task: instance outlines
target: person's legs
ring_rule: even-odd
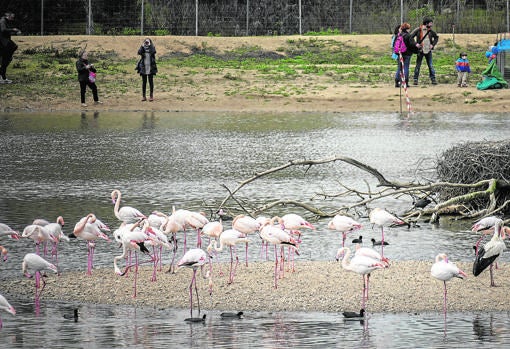
[[[92,82],[88,82],[88,85],[91,90],[92,90],[93,95],[93,99],[96,103],[97,102],[99,101],[97,88],[96,84]]]
[[[458,87],[461,87],[462,82],[463,78],[463,72],[458,71],[457,83]]]
[[[4,80],[6,80],[6,72],[7,68],[11,62],[12,60],[13,54],[6,49],[4,49],[1,56],[1,62],[0,73],[0,77]]]
[[[147,79],[147,75],[142,74],[141,77],[142,75],[142,101],[145,101],[146,99],[146,95]]]
[[[85,104],[85,95],[86,91],[87,81],[80,81],[80,91],[81,103],[84,104]]]
[[[429,74],[432,84],[436,84],[436,75],[435,70],[433,66],[432,51],[425,55],[427,65],[429,70]]]
[[[404,56],[404,73],[406,84],[408,87],[409,85],[409,71],[412,55],[408,55]]]
[[[150,101],[154,100],[153,99],[154,84],[153,79],[154,76],[151,74],[152,75],[148,75],[149,86],[150,94]]]
[[[421,66],[423,58],[424,55],[422,53],[418,53],[417,55],[415,67],[414,72],[414,77],[413,81],[414,85],[418,85],[418,82],[420,71]]]
[[[395,75],[395,87],[399,87],[401,86],[403,67],[403,65],[401,60],[400,57],[397,60],[398,64],[397,65],[397,69]]]

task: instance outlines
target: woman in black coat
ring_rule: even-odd
[[[95,83],[95,76],[96,70],[93,65],[89,63],[88,58],[88,51],[83,51],[80,56],[76,63],[76,67],[78,74],[78,80],[80,84],[81,107],[87,107],[85,100],[86,87],[88,86],[91,90],[93,94],[93,99],[96,104],[103,104],[99,100],[98,96],[97,87]]]
[[[154,86],[153,78],[157,72],[156,57],[155,59],[156,51],[155,46],[150,38],[146,38],[143,43],[141,47],[139,48],[138,53],[141,57],[137,65],[136,69],[142,77],[142,101],[147,101],[146,95],[147,81],[148,79],[150,92],[149,102],[154,100],[153,96]]]

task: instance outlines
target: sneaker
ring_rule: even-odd
[[[148,98],[144,97],[140,100],[143,102],[143,101],[147,101],[147,99]]]
[[[395,87],[398,88],[400,87],[400,81],[395,81]]]
[[[93,102],[96,104],[103,104],[103,102],[98,100],[98,101]]]
[[[412,84],[417,86],[418,84],[418,80],[416,79],[412,82],[414,83]]]
[[[12,80],[6,79],[8,78],[4,79],[1,77],[0,78],[0,84],[8,84],[12,83]]]
[[[432,85],[437,85],[438,84],[436,80],[433,80],[431,81]]]
[[[86,107],[89,106],[85,103],[82,103],[81,105],[82,107]]]
[[[151,97],[149,99],[150,102],[154,101],[154,99],[155,98]]]

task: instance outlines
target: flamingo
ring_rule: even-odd
[[[259,221],[252,217],[241,214],[235,217],[232,222],[232,228],[246,235],[253,233],[259,230],[261,225]],[[248,266],[248,242],[246,242],[245,250],[246,266]]]
[[[294,249],[299,256],[298,243],[294,237],[293,237],[286,231],[281,228],[281,225],[277,226],[273,223],[280,218],[275,215],[270,221],[260,228],[260,236],[266,243],[274,245],[275,257],[274,282],[274,288],[277,289],[277,279],[284,276],[280,275],[278,267],[278,254],[277,247],[280,246],[280,270],[283,272],[284,254],[283,247],[285,246],[289,246]]]
[[[156,281],[156,272],[158,269],[158,261],[159,263],[159,271],[163,270],[162,269],[162,254],[163,248],[166,248],[170,250],[173,248],[170,243],[166,234],[165,234],[159,229],[150,225],[150,223],[147,219],[149,226],[147,229],[147,233],[153,238],[149,240],[149,245],[153,247],[154,266],[151,281]]]
[[[73,236],[86,241],[88,250],[87,275],[91,275],[93,266],[93,258],[95,247],[95,241],[98,239],[103,239],[107,241],[110,241],[109,237],[102,231],[109,231],[109,228],[102,222],[92,213],[89,213],[88,215],[80,219],[80,221],[76,223],[73,232]]]
[[[363,281],[362,298],[362,304],[361,309],[365,309],[365,303],[368,298],[369,279],[370,275],[374,270],[387,268],[387,264],[385,262],[372,258],[361,253],[356,253],[353,258],[349,261],[351,253],[350,249],[346,247],[341,247],[337,253],[337,261],[340,257],[345,251],[342,261],[342,267],[346,270],[354,272],[362,276]]]
[[[342,247],[344,247],[346,238],[348,232],[352,232],[356,230],[361,229],[362,225],[350,217],[342,215],[335,215],[332,220],[328,224],[328,229],[338,231],[342,233]]]
[[[114,189],[111,194],[112,201],[114,205],[114,213],[117,218],[122,222],[129,224],[134,223],[141,219],[145,219],[148,218],[137,209],[130,206],[126,206],[120,207],[121,197],[122,195],[119,189]]]
[[[37,307],[39,304],[40,298],[45,287],[46,283],[42,277],[42,272],[47,270],[52,272],[58,273],[57,267],[40,256],[34,253],[29,253],[24,256],[22,264],[22,271],[25,276],[31,279],[35,273],[35,303]],[[42,287],[40,287],[40,281],[42,281]]]
[[[195,212],[184,209],[180,209],[176,210],[175,207],[172,207],[172,215],[170,216],[176,228],[178,228],[184,232],[184,252],[187,248],[186,243],[186,228],[190,227],[197,230],[198,237],[197,238],[197,247],[201,247],[201,241],[200,237],[201,231],[204,225],[208,223],[208,220],[205,216],[203,212]]]
[[[448,281],[455,277],[463,279],[468,276],[454,264],[449,261],[445,253],[440,253],[435,258],[435,262],[431,268],[431,275],[438,280],[443,281],[444,287],[444,301],[443,306],[444,316],[446,320],[447,304],[447,290],[446,281]]]
[[[114,257],[114,270],[117,275],[124,276],[133,265],[127,265],[123,273],[117,265],[117,261],[127,257],[128,252],[135,251],[135,262],[134,289],[133,298],[136,298],[137,292],[137,281],[139,261],[138,260],[138,251],[150,255],[149,249],[144,245],[155,239],[147,233],[149,226],[148,220],[144,220],[142,229],[138,226],[142,223],[140,221],[136,223],[123,225],[114,232],[115,240],[122,244],[123,251],[122,255]],[[151,262],[154,262],[154,257],[151,256]]]
[[[301,229],[310,229],[315,230],[314,226],[299,215],[292,213],[291,214],[287,214],[281,217],[281,221],[280,219],[279,222],[282,226],[282,228],[289,231],[291,235],[297,235],[298,239],[297,242],[301,244]],[[294,258],[293,253],[295,249],[289,247],[289,259],[291,262],[291,271],[293,272],[295,271],[294,264]]]
[[[183,219],[181,223],[179,220],[179,217],[174,214],[169,216],[163,213],[158,211],[154,211],[153,214],[159,216],[164,219],[161,229],[165,235],[172,235],[173,249],[172,248],[173,253],[169,269],[167,272],[174,272],[174,266],[175,258],[177,250],[177,232],[181,231],[185,232],[185,223]],[[173,212],[175,213],[175,208],[173,208]]]
[[[221,219],[221,215],[219,221],[211,221],[205,225],[202,229],[201,233],[209,237],[209,246],[213,240],[218,240],[224,230],[224,228]],[[212,276],[212,258],[210,261],[210,273]],[[219,272],[220,276],[224,274],[222,272],[221,269],[221,263],[218,263],[220,269]],[[213,252],[216,254],[216,251]]]
[[[232,284],[235,274],[239,260],[235,252],[235,248],[236,244],[241,243],[248,243],[249,241],[246,236],[246,235],[234,229],[229,229],[222,232],[219,239],[220,241],[220,247],[217,246],[217,241],[215,240],[212,241],[207,248],[208,253],[212,250],[219,251],[223,250],[224,246],[229,246],[231,258],[229,279],[228,284]],[[235,257],[236,261],[235,267],[233,267],[234,255],[235,253]]]
[[[504,241],[505,236],[505,232],[503,229],[503,221],[500,219],[496,219],[494,226],[494,232],[493,236],[490,241],[484,244],[479,250],[473,265],[473,273],[475,277],[477,276],[490,265],[490,274],[491,282],[490,286],[492,287],[496,286],[494,282],[493,273],[493,264],[506,248]]]
[[[58,216],[55,222],[51,223],[43,219],[35,219],[32,224],[43,226],[57,239],[53,243],[52,254],[55,258],[55,262],[58,268],[58,243],[62,240],[69,242],[69,237],[63,233],[62,228],[65,224],[64,220],[62,216]]]
[[[384,255],[383,250],[384,252],[384,226],[399,225],[407,224],[404,221],[385,210],[380,208],[374,208],[369,215],[370,223],[377,225],[381,227],[381,237],[382,235],[381,241],[383,245],[381,245],[381,254]]]
[[[9,303],[4,296],[0,294],[0,310],[3,310],[14,315],[16,314],[16,311],[14,307],[9,304]],[[1,317],[0,318],[0,330],[3,326],[3,325]]]
[[[57,243],[57,238],[44,226],[36,225],[32,224],[25,227],[21,236],[25,238],[30,238],[35,241],[36,247],[36,254],[40,254],[39,247],[43,243],[43,252],[46,256],[46,243],[50,241]]]
[[[10,238],[18,240],[19,238],[19,232],[13,230],[7,225],[3,223],[0,223],[0,239],[4,236],[10,237]],[[0,253],[3,257],[3,261],[7,261],[7,257],[8,251],[6,248],[1,245],[0,246]]]
[[[190,316],[193,320],[193,286],[195,287],[195,291],[197,299],[198,309],[198,314],[200,317],[200,307],[199,296],[197,287],[196,282],[196,273],[199,267],[201,270],[202,276],[205,278],[210,278],[210,276],[207,272],[204,277],[203,271],[203,267],[207,261],[207,255],[205,251],[199,248],[194,248],[186,252],[183,256],[177,263],[178,268],[185,267],[193,269],[193,274],[191,282],[189,287],[190,307]],[[209,288],[211,293],[212,288],[211,283],[212,283],[211,279],[209,280],[210,285]]]

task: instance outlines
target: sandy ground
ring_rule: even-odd
[[[163,71],[159,72],[172,78],[172,88],[161,87],[167,83],[157,76],[155,80],[155,101],[142,103],[140,97],[139,86],[135,83],[132,90],[121,94],[114,91],[105,91],[98,77],[99,94],[105,104],[87,108],[102,111],[188,111],[279,112],[339,112],[362,111],[407,112],[407,107],[405,91],[394,87],[392,83],[370,84],[346,82],[342,83],[334,82],[327,76],[312,74],[280,83],[268,82],[265,78],[248,71],[232,71],[233,75],[240,75],[238,79],[225,79],[226,71],[219,72],[197,69],[191,77],[188,71]],[[469,88],[459,88],[455,85],[441,83],[434,86],[424,77],[420,86],[410,86],[408,93],[411,110],[419,112],[505,112],[509,107],[510,89],[482,91],[477,90],[475,86],[481,77],[471,75]],[[288,40],[310,39],[310,37],[251,37],[247,38],[191,37],[167,37],[154,37],[159,57],[172,53],[188,53],[195,47],[207,47],[222,51],[247,46],[258,46],[268,51],[279,52],[278,48],[283,47]],[[86,47],[92,51],[114,50],[122,59],[136,59],[136,51],[142,41],[140,37],[57,36],[38,37],[16,37],[21,50],[30,47]],[[14,93],[2,101],[2,110],[80,110],[78,89],[60,98],[33,98],[21,101]],[[389,41],[389,35],[344,35],[338,36],[317,37],[318,40],[340,41],[352,46],[369,47],[387,55],[387,48],[379,43]],[[451,40],[469,52],[470,45],[488,46],[494,42],[494,35],[462,35],[440,34],[441,41]],[[266,90],[276,91],[280,88],[286,89],[292,94],[284,96],[260,92]],[[292,95],[293,85],[305,92]],[[391,77],[394,68],[389,65],[388,73]],[[242,94],[231,91],[243,90]],[[87,98],[92,99],[89,91]]]
[[[229,263],[223,263],[221,270],[224,275],[220,277],[218,263],[214,263],[213,292],[209,295],[208,280],[204,279],[197,272],[197,281],[202,310],[243,311],[315,311],[326,312],[359,311],[361,304],[362,276],[342,269],[341,262],[315,262],[297,261],[294,273],[287,271],[282,279],[278,280],[278,288],[274,290],[273,281],[274,262],[251,262],[248,267],[240,262],[233,284],[227,285]],[[188,289],[192,274],[191,269],[179,269],[176,274],[165,273],[166,268],[158,273],[156,282],[150,281],[153,270],[144,266],[138,278],[137,297],[133,299],[133,271],[124,276],[115,275],[113,268],[95,269],[90,277],[83,272],[71,272],[60,275],[49,275],[46,279],[47,283],[41,302],[53,300],[74,303],[135,304],[139,306],[189,308]],[[442,311],[443,301],[443,283],[430,276],[431,262],[420,261],[392,262],[390,268],[373,272],[371,277],[367,310],[374,312],[405,312]],[[510,307],[506,297],[510,284],[510,265],[501,263],[495,273],[495,280],[498,287],[491,287],[488,269],[476,278],[471,273],[472,263],[457,263],[469,276],[464,280],[456,278],[448,282],[448,311],[509,311]],[[2,282],[2,292],[6,297],[29,300],[33,298],[34,280],[23,278]]]

